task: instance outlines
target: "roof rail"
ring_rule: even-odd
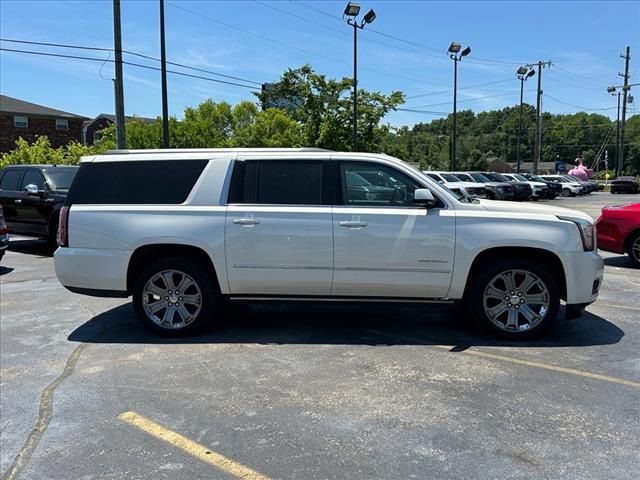
[[[314,147],[304,147],[300,148],[190,148],[168,149],[133,149],[111,150],[106,151],[103,155],[144,154],[167,153],[198,153],[251,152],[329,152],[332,150]]]

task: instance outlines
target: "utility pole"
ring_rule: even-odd
[[[123,84],[122,53],[121,27],[120,4],[120,0],[113,0],[114,39],[115,61],[115,93],[116,137],[117,149],[126,149],[125,126],[124,99]]]
[[[538,63],[526,65],[529,67],[537,66],[538,70],[537,87],[536,123],[536,131],[533,169],[533,173],[537,174],[541,155],[541,100],[543,92],[542,91],[542,69],[545,67],[551,67],[551,61],[544,62],[540,61]]]
[[[620,57],[625,59],[625,70],[624,75],[617,74],[624,77],[622,107],[622,111],[620,125],[620,139],[617,169],[617,176],[621,176],[623,171],[624,153],[624,135],[626,111],[627,99],[628,92],[630,87],[628,82],[629,76],[630,47],[627,45],[625,54]]]
[[[166,62],[165,39],[165,29],[164,6],[164,0],[159,0],[160,14],[160,32],[161,54],[161,75],[162,97],[162,115],[163,137],[163,148],[170,148],[169,131],[168,106],[167,93],[167,77]]]

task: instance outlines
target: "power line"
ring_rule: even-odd
[[[496,84],[501,83],[509,82],[514,79],[510,78],[508,79],[500,80],[496,81],[488,82],[471,86],[458,88],[458,90],[462,90],[481,87],[483,86]],[[404,97],[407,99],[418,98],[428,96],[436,95],[446,93],[450,93],[451,89],[446,90],[421,94]]]
[[[477,101],[482,100],[488,98],[508,96],[512,93],[517,93],[515,92],[504,92],[502,93],[482,96],[469,99],[458,100],[458,103],[465,102]],[[413,107],[418,109],[421,108],[425,108],[434,106],[449,105],[454,102],[443,102],[439,103],[426,105],[422,105]]]
[[[594,86],[598,86],[602,89],[602,83],[596,82],[593,81],[578,73],[573,72],[562,67],[554,63],[554,67],[577,78],[571,80],[585,83],[590,84]],[[559,75],[563,75],[557,72]],[[566,77],[570,79],[572,78]]]
[[[606,111],[608,110],[617,109],[617,107],[601,108],[595,108],[595,109],[577,105],[565,102],[561,100],[557,99],[550,95],[546,94],[545,97],[562,104],[576,108],[586,111]]]
[[[546,77],[553,82],[572,87],[572,88],[576,88],[585,90],[598,91],[602,92],[603,91],[603,87],[597,88],[598,87],[585,86],[572,83],[562,80],[556,78],[552,76],[553,77]],[[549,72],[549,74],[557,75],[557,72]]]
[[[26,50],[10,49],[0,47],[0,51],[52,57],[75,59],[93,61],[115,63],[115,60],[91,57],[43,52],[30,51]],[[196,75],[171,70],[167,70],[167,72],[176,75],[182,76],[235,86],[247,88],[255,90],[256,87],[252,85],[245,85],[243,84]],[[125,61],[121,63],[128,65],[160,72],[161,68]]]
[[[367,31],[378,35],[428,51],[436,52],[436,54],[422,54],[435,58],[440,58],[444,59],[444,49],[429,46],[403,38],[392,35],[370,27],[368,27]],[[466,59],[466,61],[473,63],[481,63],[500,64],[514,66],[520,66],[524,62],[516,62],[479,58],[475,57],[471,59]],[[336,16],[317,8],[301,2],[297,2],[289,0],[298,5],[302,5],[306,8],[313,10],[333,19],[342,20],[340,17]]]
[[[23,40],[0,38],[0,41],[22,44],[45,46],[51,47],[76,49],[94,51],[98,51],[113,52],[113,49],[100,47],[92,47],[77,45]],[[239,77],[223,74],[209,70],[203,69],[169,61],[165,63],[178,67],[222,77],[240,81],[257,85],[261,85],[261,82],[257,82]],[[160,62],[160,59],[154,57],[139,53],[126,50],[122,50],[123,53],[134,56]]]
[[[351,63],[333,58],[328,56],[277,40],[270,37],[253,32],[229,23],[218,20],[206,15],[183,7],[171,2],[166,3],[175,8],[217,24],[222,25],[228,28],[233,29],[254,37],[274,43],[278,45],[299,51],[307,54],[316,56],[332,62],[339,63],[344,65],[351,66]],[[368,67],[359,67],[362,69],[381,75],[413,82],[421,84],[432,84],[440,86],[445,84],[434,83],[419,79],[392,74],[372,69]]]
[[[449,112],[426,111],[424,110],[414,109],[404,108],[396,108],[395,111],[402,111],[406,112],[419,113],[433,115],[439,115],[437,116],[444,115],[449,115]]]

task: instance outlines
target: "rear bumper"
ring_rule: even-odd
[[[592,303],[597,299],[602,283],[604,268],[604,263],[602,257],[595,252],[591,251],[587,252],[568,252],[563,255],[562,261],[564,266],[566,277],[567,296],[566,301],[567,305],[578,304],[588,304]]]
[[[90,249],[65,247],[57,249],[54,256],[55,271],[58,279],[62,285],[72,291],[100,291],[127,292],[126,281],[130,252],[125,250]]]

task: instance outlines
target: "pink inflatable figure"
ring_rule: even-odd
[[[591,178],[593,174],[593,170],[589,169],[583,165],[583,161],[581,157],[577,157],[574,162],[578,165],[570,170],[569,170],[568,174],[574,176],[583,181],[587,181]]]

